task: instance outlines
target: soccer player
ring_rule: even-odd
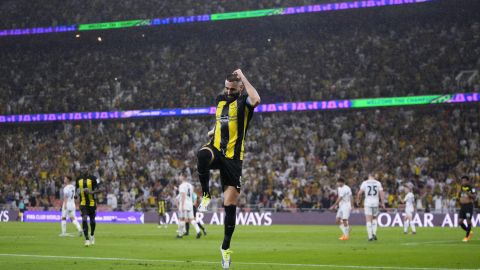
[[[95,240],[94,236],[96,225],[95,216],[96,218],[96,195],[104,190],[99,187],[100,181],[94,175],[90,175],[85,171],[76,179],[76,188],[79,192],[80,196],[80,210],[82,218],[82,223],[83,231],[85,239],[85,246],[87,247],[95,244]],[[90,228],[91,232],[89,237],[89,229],[88,225],[87,218],[90,218]]]
[[[211,141],[200,149],[197,154],[198,161],[197,166],[199,177],[202,187],[202,200],[198,209],[199,212],[205,212],[211,199],[209,190],[210,170],[215,169],[220,169],[221,185],[223,189],[225,217],[224,222],[224,239],[220,249],[222,258],[222,268],[229,269],[231,261],[231,255],[230,244],[232,236],[234,232],[236,221],[236,207],[241,187],[242,163],[244,155],[244,144],[248,128],[254,112],[254,108],[261,102],[260,97],[256,90],[250,83],[239,68],[226,77],[224,92],[216,97],[216,106],[215,127],[207,134],[211,137]]]
[[[63,190],[63,196],[64,198],[62,206],[61,234],[58,236],[67,236],[66,229],[66,220],[68,216],[71,221],[75,226],[80,236],[82,236],[82,229],[80,225],[76,219],[75,212],[76,209],[75,204],[75,187],[72,183],[72,178],[69,176],[64,176],[63,180],[65,186]]]
[[[204,225],[203,221],[197,218],[197,205],[196,207],[197,201],[197,196],[196,192],[193,192],[192,194],[193,210],[193,214],[195,221],[196,222],[198,226],[202,231],[205,236],[207,235]],[[186,223],[186,231],[185,235],[189,235],[189,227],[190,229],[189,223]]]
[[[340,228],[342,232],[342,236],[338,239],[344,241],[349,239],[349,230],[350,232],[349,222],[348,222],[351,210],[353,207],[353,203],[352,192],[349,186],[345,185],[345,180],[342,178],[338,178],[337,183],[338,188],[337,193],[338,197],[334,204],[330,208],[331,210],[335,209],[338,205],[338,208],[336,218],[336,223]]]
[[[461,176],[461,189],[458,195],[460,206],[461,206],[459,214],[459,224],[462,229],[466,231],[466,235],[462,241],[467,242],[471,240],[473,234],[472,230],[472,226],[471,219],[473,215],[474,203],[476,196],[476,192],[475,188],[471,186],[470,180],[468,176]],[[463,224],[466,219],[467,225]]]
[[[158,194],[158,199],[157,197],[158,203],[158,213],[159,217],[158,224],[158,228],[161,228],[163,225],[163,228],[167,228],[166,215],[166,197],[163,191]]]
[[[179,229],[178,233],[177,238],[181,238],[186,233],[185,224],[190,223],[194,228],[197,234],[196,238],[198,239],[202,236],[199,228],[195,220],[193,213],[193,204],[192,195],[194,192],[193,186],[188,182],[186,176],[183,175],[181,176],[182,182],[179,187],[178,205],[179,215]]]
[[[195,220],[199,227],[202,231],[205,237],[207,235],[206,228],[203,226],[205,226],[202,220],[197,218],[197,211],[198,209],[196,205],[197,205],[197,199],[198,197],[196,193],[194,191],[193,196],[193,211]]]
[[[377,219],[379,212],[379,204],[382,209],[386,208],[385,207],[384,200],[384,193],[383,188],[380,182],[374,178],[373,174],[369,174],[368,179],[363,181],[357,194],[356,200],[358,205],[360,204],[360,199],[363,192],[365,196],[364,205],[364,212],[366,219],[366,224],[368,236],[368,241],[377,240]]]
[[[405,198],[401,199],[402,203],[405,203],[405,207],[404,228],[404,234],[408,234],[408,228],[410,225],[412,232],[412,234],[416,234],[416,230],[415,226],[413,222],[413,217],[415,210],[415,205],[414,207],[415,201],[415,197],[409,187],[405,186],[404,189],[406,193]]]

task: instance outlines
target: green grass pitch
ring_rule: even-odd
[[[379,228],[378,234],[379,240],[375,242],[367,242],[365,226],[353,226],[351,240],[343,242],[338,240],[340,232],[337,226],[289,226],[277,225],[268,227],[237,226],[231,246],[233,252],[231,269],[410,269],[471,269],[480,268],[480,232],[468,243],[460,242],[464,234],[461,229],[441,228],[418,228],[418,235],[404,235],[401,228]],[[153,224],[135,225],[97,224],[96,245],[92,247],[83,247],[84,240],[76,235],[72,237],[58,237],[60,230],[60,223],[16,223],[0,223],[0,270],[15,269],[34,270],[49,269],[113,269],[117,270],[128,269],[221,269],[219,249],[223,234],[223,226],[207,226],[208,235],[198,240],[192,235],[181,239],[175,239],[176,225],[171,225],[166,229],[159,229]],[[73,225],[68,224],[68,231],[73,234]]]

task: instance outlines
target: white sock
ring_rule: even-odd
[[[412,231],[412,232],[416,233],[416,229],[415,225],[413,221],[411,221],[410,224]]]
[[[407,233],[409,225],[409,220],[405,220],[404,225],[404,233]]]
[[[371,235],[373,234],[372,229],[372,224],[371,222],[367,222],[366,225],[368,236],[369,240],[370,239],[374,236]]]
[[[79,223],[76,219],[75,217],[73,220],[72,218],[72,223],[74,224],[78,231],[82,232],[83,231]]]
[[[373,235],[376,235],[377,233],[377,220],[372,220],[372,231]]]
[[[196,221],[192,220],[190,223],[194,228],[197,234],[200,233],[200,229]]]
[[[180,221],[178,225],[178,227],[179,235],[181,236],[186,233],[185,228],[185,223],[184,221]]]
[[[344,226],[344,235],[347,237],[349,237],[349,230],[350,230],[349,226]]]
[[[340,224],[339,227],[342,232],[343,235],[345,235],[344,225],[342,224]]]
[[[66,232],[66,220],[63,220],[62,218],[61,225],[62,234],[65,234]]]

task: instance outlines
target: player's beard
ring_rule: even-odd
[[[237,99],[238,99],[239,95],[240,97],[240,92],[238,92],[234,94],[229,94],[225,93],[225,95],[227,102],[231,102]]]

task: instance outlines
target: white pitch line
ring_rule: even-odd
[[[456,243],[460,243],[460,241],[457,241],[451,240],[449,241],[433,241],[419,242],[415,242],[403,243],[400,245],[404,245],[408,246],[413,245],[430,244],[441,244],[452,243],[452,244]]]
[[[234,264],[245,265],[256,265],[271,266],[294,267],[326,268],[369,269],[388,269],[411,270],[451,270],[455,269],[460,270],[475,270],[475,268],[468,268],[463,269],[453,268],[433,268],[411,267],[378,266],[363,266],[341,265],[315,264],[296,264],[280,263],[258,262],[234,262]],[[9,257],[28,257],[33,258],[56,259],[78,259],[87,260],[110,261],[124,261],[147,262],[173,263],[177,263],[210,264],[220,264],[220,262],[204,261],[192,261],[151,259],[122,258],[96,257],[68,256],[46,255],[20,254],[1,254],[0,252],[0,256]]]

